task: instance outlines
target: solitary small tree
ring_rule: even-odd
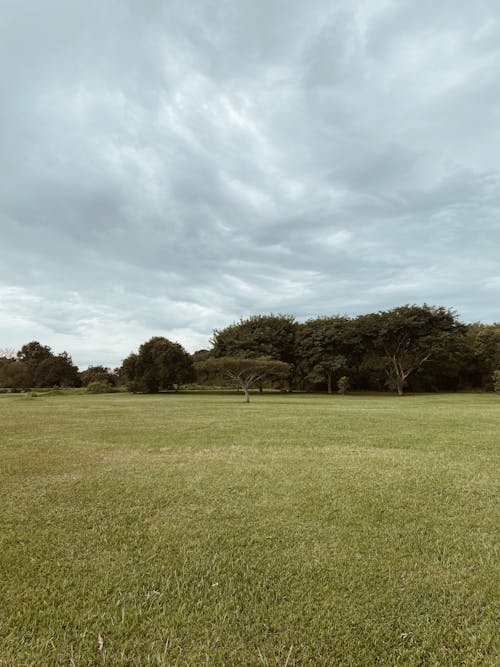
[[[195,363],[195,367],[198,377],[202,380],[207,381],[215,379],[220,382],[235,384],[243,390],[246,404],[250,402],[250,389],[263,380],[273,381],[286,379],[290,372],[289,364],[273,359],[263,357],[257,358],[226,357],[214,357]]]

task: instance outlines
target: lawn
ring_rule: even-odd
[[[190,665],[268,666],[500,665],[500,650],[495,636],[498,595],[498,456],[500,441],[500,397],[493,395],[360,396],[256,395],[248,406],[235,394],[208,393],[148,396],[116,395],[1,395],[0,566],[0,663],[2,667]]]

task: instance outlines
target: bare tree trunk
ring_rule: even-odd
[[[332,394],[332,374],[331,372],[327,372],[327,390],[328,394]]]
[[[248,403],[250,402],[250,397],[248,388],[244,387],[243,389],[245,396],[245,402]]]

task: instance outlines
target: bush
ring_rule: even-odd
[[[344,395],[348,390],[350,386],[350,381],[348,376],[342,376],[338,381],[338,392],[339,394]]]
[[[106,382],[96,381],[90,383],[87,387],[87,392],[92,394],[96,394],[111,393],[115,392],[115,388],[110,384]]]

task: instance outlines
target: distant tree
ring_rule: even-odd
[[[180,344],[172,342],[163,337],[154,337],[141,345],[137,354],[132,354],[124,360],[122,368],[128,381],[128,387],[130,391],[138,391],[146,393],[156,393],[165,389],[170,389],[178,385],[193,381],[195,376],[193,365],[191,357]]]
[[[251,358],[237,357],[213,357],[202,361],[197,362],[195,366],[198,377],[203,381],[215,380],[222,383],[234,384],[243,390],[246,403],[250,403],[250,389],[255,386],[261,381],[266,380],[270,382],[286,379],[289,374],[289,365],[284,362],[264,357]]]
[[[215,330],[211,342],[213,346],[213,355],[217,357],[225,357],[260,358],[265,357],[275,359],[289,364],[290,374],[288,379],[290,390],[293,382],[293,373],[295,365],[295,336],[298,325],[293,315],[270,314],[268,315],[255,315],[228,326],[223,329]]]
[[[21,389],[27,389],[31,386],[30,381],[30,370],[25,363],[15,359],[2,357],[0,360],[0,387],[5,388],[9,388],[13,391],[17,391]]]
[[[138,355],[137,353],[132,353],[123,360],[121,367],[115,369],[115,373],[116,373],[119,379],[119,384],[126,385],[131,391],[134,390],[129,388],[133,385],[136,374],[136,367],[137,363]]]
[[[296,335],[296,355],[305,379],[315,384],[325,383],[329,394],[333,392],[333,379],[336,372],[346,367],[348,363],[347,355],[351,355],[353,347],[351,327],[349,318],[340,316],[314,318],[299,326]]]
[[[496,370],[493,374],[493,383],[494,391],[500,393],[500,370]]]
[[[51,387],[55,386],[62,387],[77,387],[81,384],[78,368],[74,365],[70,356],[66,351],[56,356],[52,355],[46,358],[37,365],[34,378],[34,386],[39,387]]]
[[[17,358],[21,361],[25,363],[28,369],[29,377],[29,386],[35,386],[36,383],[35,378],[37,371],[39,365],[46,360],[55,357],[50,347],[41,344],[37,341],[31,341],[21,347],[17,354]]]
[[[478,324],[476,330],[476,334],[473,346],[473,350],[476,361],[482,387],[489,390],[492,390],[492,376],[495,370],[500,367],[500,323],[488,325]]]
[[[205,349],[201,349],[192,353],[191,357],[194,363],[205,360],[212,356],[213,356],[213,352],[211,350]]]
[[[83,386],[88,386],[90,383],[95,382],[107,383],[111,386],[116,386],[118,380],[116,374],[109,368],[99,365],[95,366],[90,366],[85,370],[80,372],[81,382]]]
[[[445,359],[450,360],[450,354],[458,337],[463,335],[463,326],[457,320],[453,312],[443,307],[407,305],[389,310],[362,316],[356,318],[359,331],[363,334],[365,348],[383,360],[389,384],[396,389],[399,395],[403,395],[405,386],[410,375],[432,360],[432,364],[436,364]]]

